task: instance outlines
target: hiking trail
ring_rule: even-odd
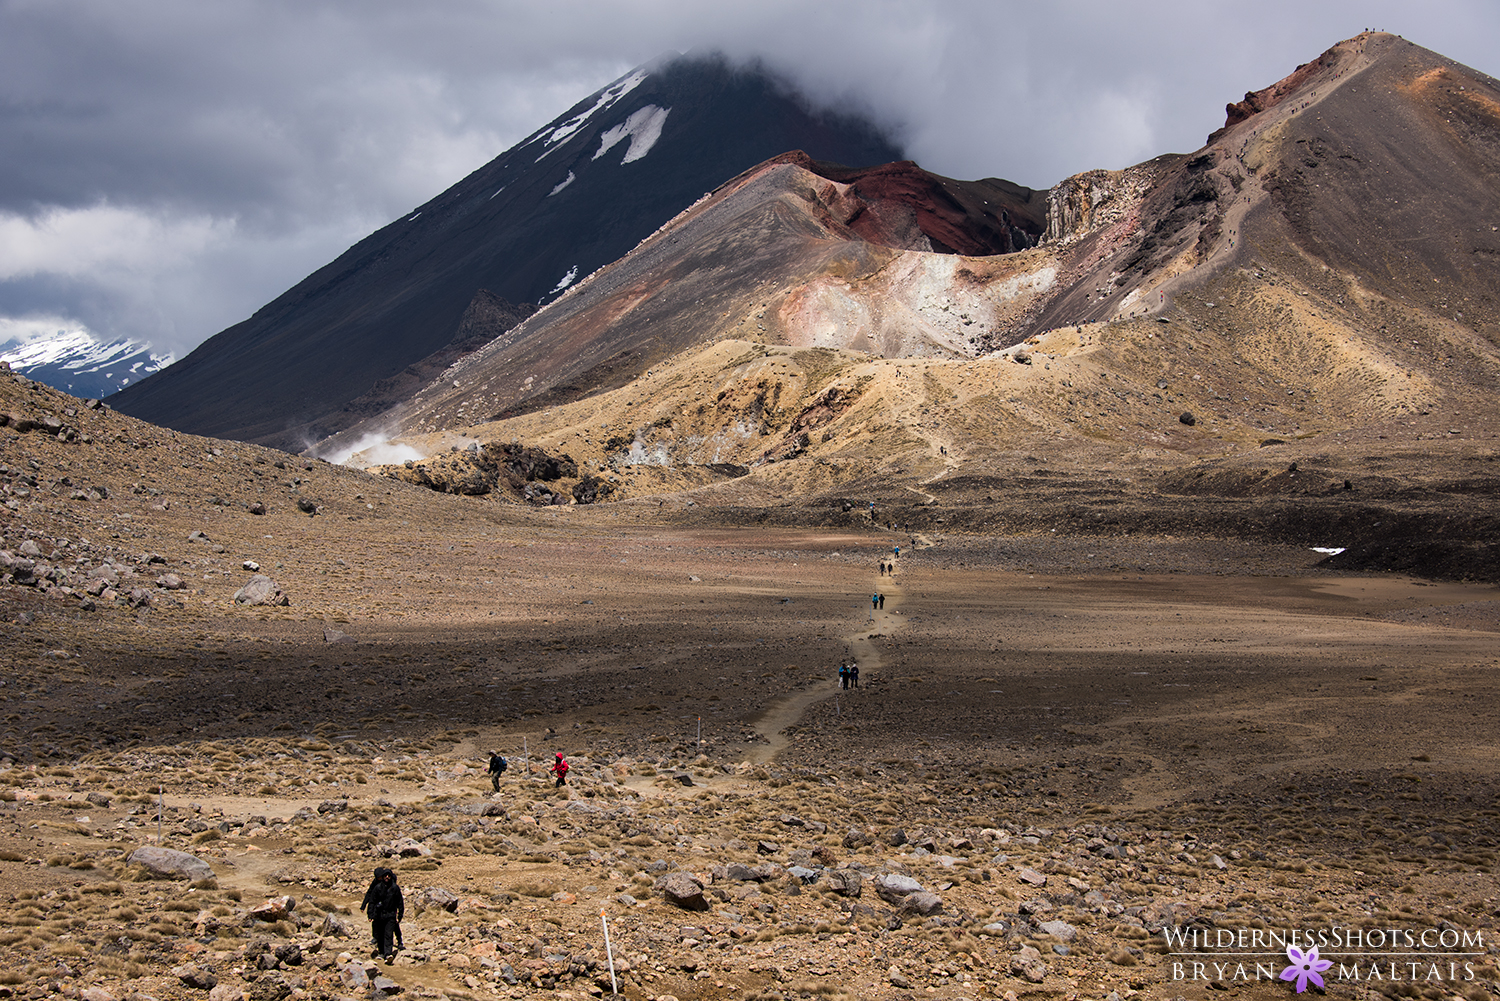
[[[862,620],[844,635],[848,656],[861,666],[861,688],[846,692],[836,688],[831,692],[821,683],[815,683],[772,702],[761,716],[751,723],[751,727],[769,742],[748,748],[743,759],[755,765],[772,760],[794,740],[794,731],[809,707],[815,703],[837,696],[858,699],[867,687],[878,681],[877,670],[883,666],[879,650],[870,642],[871,636],[884,635],[905,623],[896,608],[903,593],[893,572],[892,576],[877,575],[872,591],[886,595],[886,608],[874,610],[865,607]],[[837,684],[837,676],[830,665],[830,684]]]

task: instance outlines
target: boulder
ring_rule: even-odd
[[[889,845],[893,847],[899,847],[907,843],[907,836],[903,829],[899,828],[891,828],[882,835],[882,839]]]
[[[186,987],[207,991],[217,986],[218,980],[215,974],[210,970],[195,963],[189,963],[174,967],[170,971],[172,976],[176,977]]]
[[[324,625],[324,643],[331,644],[353,644],[357,642],[352,636],[338,629],[328,625]]]
[[[405,988],[390,978],[383,975],[377,975],[372,981],[370,987],[370,995],[372,999],[378,999],[390,997],[404,992]]]
[[[354,923],[350,920],[333,913],[327,913],[324,917],[320,934],[326,937],[352,937],[356,932]]]
[[[295,899],[290,896],[283,896],[272,898],[253,908],[249,911],[247,916],[252,919],[267,922],[275,922],[287,919],[295,907]]]
[[[861,895],[863,883],[863,876],[859,871],[850,869],[840,869],[830,871],[826,873],[828,887],[841,896],[857,898]]]
[[[901,905],[906,897],[923,890],[921,884],[911,877],[897,874],[884,874],[875,878],[872,882],[877,895],[887,902],[896,905]]]
[[[858,849],[873,843],[873,837],[857,828],[851,828],[843,838],[841,844],[845,849]]]
[[[1038,925],[1039,930],[1046,934],[1065,942],[1073,942],[1077,936],[1077,929],[1066,921],[1060,920],[1051,920]]]
[[[446,889],[434,887],[430,887],[417,894],[413,899],[413,905],[417,915],[427,909],[439,909],[452,913],[456,912],[459,901],[459,896]]]
[[[709,906],[703,894],[703,886],[694,878],[684,873],[671,873],[657,880],[656,887],[667,903],[688,910],[707,910]]]
[[[214,878],[213,871],[206,862],[196,856],[178,850],[156,846],[143,846],[132,852],[126,859],[128,865],[139,865],[155,878],[186,879],[193,882]]]
[[[1047,877],[1031,868],[1022,866],[1018,869],[1017,874],[1018,880],[1026,884],[1040,887],[1045,885],[1047,881]]]
[[[409,837],[403,837],[391,843],[391,853],[403,857],[427,857],[433,855],[433,850],[421,843]]]
[[[943,908],[943,902],[938,895],[929,891],[920,890],[906,896],[902,902],[903,909],[922,916],[930,916],[941,912]]]
[[[1042,962],[1040,952],[1032,946],[1027,945],[1022,947],[1016,955],[1011,958],[1010,969],[1012,973],[1032,983],[1042,983],[1048,971],[1047,966]]]
[[[289,599],[278,585],[270,578],[261,574],[256,574],[240,589],[235,593],[233,600],[239,604],[258,605],[289,606]]]
[[[339,965],[339,975],[344,986],[351,991],[362,992],[367,991],[370,986],[370,980],[364,969],[359,965],[353,962],[348,962]]]

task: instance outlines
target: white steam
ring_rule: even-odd
[[[364,469],[372,466],[398,464],[409,460],[418,461],[427,458],[423,453],[408,445],[391,442],[389,435],[382,433],[364,435],[353,443],[326,454],[320,457],[332,463]]]

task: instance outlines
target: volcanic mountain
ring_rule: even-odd
[[[1359,504],[1442,500],[1493,522],[1494,461],[1500,358],[1500,89],[1494,80],[1391,35],[1369,33],[1336,45],[1280,82],[1227,107],[1227,121],[1200,151],[1068,178],[1043,196],[997,181],[962,183],[926,175],[912,163],[841,172],[796,155],[773,158],[721,186],[629,253],[430,382],[416,397],[328,443],[346,451],[362,436],[391,437],[431,459],[393,474],[449,490],[485,457],[470,446],[513,441],[570,454],[582,475],[614,476],[615,498],[701,487],[696,500],[756,504],[781,495],[815,505],[874,494],[903,509],[951,500],[971,510],[948,521],[992,523],[1000,505],[1022,520],[1051,485],[1034,470],[1060,466],[1083,516],[1120,520],[1096,509],[1132,501],[1175,524],[1208,501],[1184,509],[1178,497],[1231,498],[1234,519],[1257,525],[1252,503],[1293,503],[1303,536],[1362,536],[1392,520]],[[751,472],[717,488],[710,467]]]
[[[720,58],[665,57],[614,82],[429,202],[371,235],[244,321],[211,338],[184,359],[111,399],[121,411],[171,428],[298,449],[402,397],[405,383],[424,381],[469,346],[495,336],[528,311],[520,306],[549,300],[595,269],[621,256],[687,205],[740,171],[788,149],[804,149],[820,159],[858,165],[896,161],[902,154],[869,121],[812,109],[805,100],[763,70],[735,68]]]

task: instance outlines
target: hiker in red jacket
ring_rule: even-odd
[[[557,753],[555,762],[549,771],[557,777],[556,787],[563,787],[566,783],[566,777],[569,766],[561,753]]]

